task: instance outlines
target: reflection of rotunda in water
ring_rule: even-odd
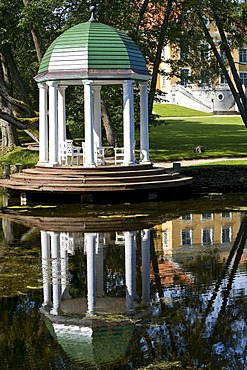
[[[140,315],[150,314],[150,229],[144,229],[139,231],[107,232],[80,232],[72,233],[41,230],[43,289],[43,306],[41,310],[47,319],[47,327],[68,355],[77,361],[89,364],[117,364],[123,358],[130,347],[135,327],[135,319]],[[137,249],[141,274],[141,289],[137,289],[136,279],[137,259]],[[113,249],[114,258],[118,259],[117,267],[111,262],[112,252],[108,254],[108,249]]]
[[[142,280],[141,305],[149,304],[150,288],[150,229],[145,229],[139,232],[129,231],[110,233],[71,233],[48,231],[41,230],[42,260],[44,299],[43,307],[52,315],[73,314],[83,316],[108,313],[123,314],[134,314],[136,306],[136,261],[137,237],[141,240]],[[110,265],[104,266],[107,247],[114,244],[122,248],[114,248],[122,253],[121,266],[119,270]],[[76,274],[81,278],[80,282],[78,276],[74,275],[69,260],[73,260],[81,270],[77,270]]]

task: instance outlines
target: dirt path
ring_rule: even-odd
[[[169,168],[173,167],[173,163],[180,163],[182,167],[194,165],[198,165],[207,163],[218,162],[226,161],[237,160],[241,161],[242,160],[246,161],[247,159],[247,157],[243,157],[235,158],[236,157],[231,158],[227,157],[222,157],[224,158],[214,158],[200,159],[175,161],[171,162],[154,162],[155,166],[166,167],[164,168]]]

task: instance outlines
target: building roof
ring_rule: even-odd
[[[63,80],[81,80],[85,79],[104,80],[128,79],[139,80],[145,80],[149,79],[149,75],[143,55],[133,40],[121,31],[108,25],[95,21],[90,21],[76,25],[67,30],[56,39],[50,46],[46,52],[41,62],[37,76],[35,78],[37,82]]]

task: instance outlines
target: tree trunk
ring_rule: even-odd
[[[25,85],[22,79],[19,71],[15,62],[12,52],[12,51],[9,46],[5,52],[5,56],[9,70],[13,77],[18,87],[20,94],[20,98],[26,103],[30,105],[30,103],[27,92],[26,91]]]
[[[241,82],[233,59],[231,53],[230,49],[228,45],[227,39],[221,23],[217,18],[216,20],[216,25],[217,25],[222,42],[222,46],[225,52],[233,77],[235,83],[238,91],[238,95],[240,98],[241,108],[243,108],[243,112],[247,119],[247,99],[244,91],[243,90]],[[247,125],[247,120],[244,120],[246,127]]]
[[[233,73],[234,81],[239,91],[237,91],[230,77],[226,67],[219,53],[212,37],[204,21],[203,16],[199,15],[201,21],[201,25],[205,35],[206,40],[210,45],[215,56],[219,64],[228,84],[231,91],[238,107],[241,116],[247,129],[247,101],[245,95],[243,98],[243,91],[241,83],[233,60],[231,54],[223,29],[218,21],[216,23],[218,28],[219,24],[219,31],[224,49],[232,72]],[[223,41],[222,39],[223,36]]]
[[[37,56],[39,63],[41,63],[42,58],[44,54],[44,47],[43,45],[41,36],[39,31],[36,27],[31,21],[29,24],[29,25],[33,40]],[[28,6],[30,2],[29,0],[23,0],[23,2],[24,6]]]
[[[12,147],[16,145],[19,145],[16,128],[4,119],[4,117],[0,117],[1,121],[2,137],[2,150],[5,150],[7,148]],[[10,79],[9,70],[8,66],[7,59],[3,53],[1,53],[1,60],[0,58],[1,65],[1,69],[2,73],[0,75],[3,79],[4,80],[0,81],[1,85],[5,87],[6,87],[6,91],[10,85]],[[13,108],[11,104],[1,95],[0,98],[0,111],[4,112],[8,114],[12,114],[13,112]]]
[[[169,17],[171,13],[172,8],[173,0],[168,0],[164,19],[161,28],[160,35],[158,41],[157,49],[154,64],[152,73],[152,77],[149,96],[149,115],[151,115],[152,114],[154,99],[156,89],[158,73],[161,60],[162,49],[163,49],[165,41],[167,25],[168,25]]]
[[[0,122],[1,128],[2,138],[1,143],[2,141],[2,155],[4,155],[6,151],[8,144],[8,139],[6,125],[6,121],[4,121],[4,120],[0,118]]]
[[[110,121],[105,102],[102,99],[101,102],[101,115],[102,119],[106,134],[106,138],[108,145],[115,146],[115,133]]]

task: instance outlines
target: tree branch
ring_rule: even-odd
[[[32,129],[38,129],[38,117],[22,119],[19,119],[5,112],[0,109],[0,118],[15,126],[17,128],[21,130]]]
[[[24,117],[32,117],[37,116],[37,113],[24,102],[16,99],[11,96],[10,96],[5,87],[1,84],[0,85],[0,96],[1,96],[9,103],[16,108],[22,111],[24,115]]]

